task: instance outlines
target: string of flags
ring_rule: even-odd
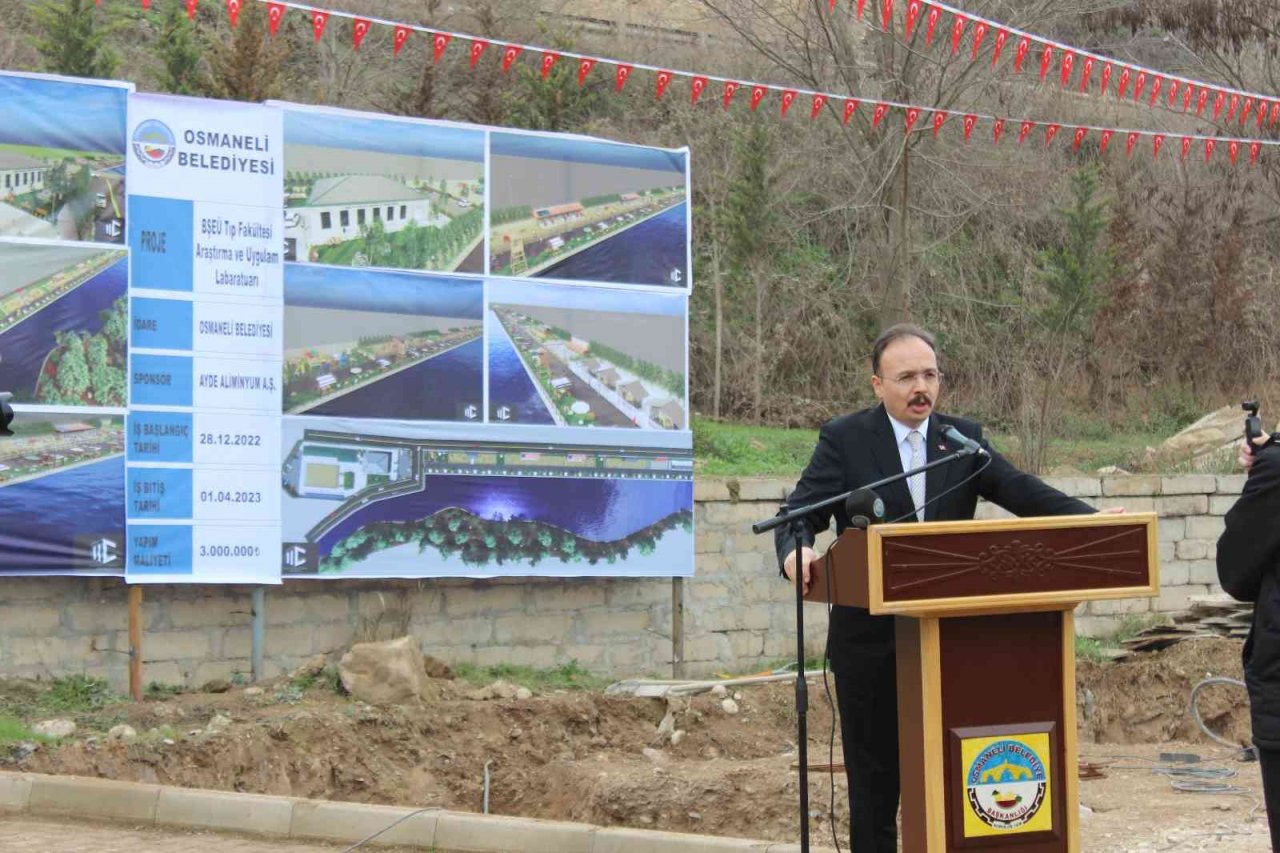
[[[1038,130],[1046,148],[1065,130],[1075,151],[1093,136],[1104,154],[1116,136],[1123,137],[1126,156],[1132,156],[1140,141],[1157,158],[1167,141],[1174,143],[1183,162],[1195,151],[1208,163],[1221,146],[1234,166],[1245,153],[1249,164],[1256,164],[1263,149],[1280,145],[1280,140],[1083,125],[941,109],[935,107],[735,79],[493,39],[322,8],[289,0],[224,0],[231,24],[236,26],[246,1],[265,5],[270,33],[275,36],[290,9],[307,16],[315,41],[323,39],[331,18],[350,20],[352,45],[358,51],[374,26],[391,29],[393,54],[399,55],[414,34],[429,38],[433,62],[438,64],[453,41],[466,44],[470,66],[474,68],[490,48],[499,53],[502,71],[507,73],[524,53],[535,55],[543,80],[561,60],[575,63],[577,84],[584,85],[596,66],[612,67],[614,90],[620,93],[638,70],[653,74],[655,98],[663,98],[675,80],[687,81],[689,102],[696,105],[709,88],[718,87],[722,109],[728,110],[740,90],[748,90],[747,107],[754,112],[772,95],[778,96],[780,116],[786,117],[796,101],[806,102],[811,121],[830,109],[846,125],[864,104],[871,110],[871,129],[880,129],[891,112],[901,114],[905,133],[931,131],[935,138],[949,121],[958,118],[964,141],[969,142],[981,124],[993,145],[1001,142],[1007,128],[1016,128],[1016,143],[1022,145]],[[932,0],[906,0],[906,30],[908,38],[924,16],[927,44],[942,11],[957,17],[952,29],[952,52],[957,54],[966,24],[975,22],[971,52],[974,59],[990,28],[998,27],[993,43],[993,64],[997,62],[1007,39],[1017,37],[1014,59],[1015,72],[1019,72],[1033,42],[1041,45],[1041,80],[1047,76],[1055,49],[1061,53],[1060,77],[1064,87],[1070,80],[1076,56],[1082,56],[1081,88],[1087,88],[1094,62],[1103,62],[1101,91],[1105,93],[1116,68],[1120,70],[1115,93],[1122,98],[1132,80],[1137,99],[1150,81],[1155,93],[1148,102],[1153,105],[1167,81],[1171,93],[1179,90],[1186,107],[1194,100],[1200,118],[1212,91],[1215,122],[1229,100],[1228,121],[1238,114],[1241,126],[1251,114],[1258,129],[1275,128],[1280,119],[1280,100],[1213,86],[1096,56],[974,16]],[[894,0],[880,0],[884,29],[892,27]],[[200,0],[182,0],[189,16],[194,17]],[[854,0],[858,17],[863,15],[866,0]],[[145,10],[153,0],[140,0]],[[832,11],[838,0],[828,0]]]

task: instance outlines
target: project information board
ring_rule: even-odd
[[[285,577],[671,576],[693,574],[692,455],[688,419],[689,171],[688,152],[277,103],[241,104],[135,93],[113,84],[0,74],[0,166],[14,165],[16,185],[0,204],[0,289],[0,387],[18,411],[14,437],[0,438],[0,572],[13,574],[123,574],[132,582],[278,582]],[[40,100],[71,97],[102,115],[96,127],[62,109],[40,110]]]

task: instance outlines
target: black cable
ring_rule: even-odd
[[[981,474],[995,459],[991,456],[987,456],[985,462],[967,477],[935,496],[927,500],[923,506],[914,509],[898,517],[884,523],[893,524],[915,516],[929,506],[968,483]]]
[[[825,576],[827,591],[827,637],[824,643],[822,664],[824,689],[827,699],[831,716],[829,739],[828,764],[830,798],[829,803],[829,815],[833,841],[837,853],[841,853],[835,811],[835,798],[834,743],[836,732],[837,706],[832,696],[828,675],[830,629],[834,594],[832,572],[826,571]]]
[[[394,828],[396,826],[414,816],[430,811],[437,811],[442,808],[439,806],[432,806],[416,810],[399,818],[390,824],[342,851],[342,853],[351,853]]]

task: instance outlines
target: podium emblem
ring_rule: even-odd
[[[965,769],[965,800],[964,837],[1003,835],[1052,830],[1049,765],[1050,745],[1048,733],[1040,732],[996,737],[966,738],[961,743],[962,765]]]

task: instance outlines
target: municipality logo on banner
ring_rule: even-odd
[[[965,793],[968,807],[964,816],[965,837],[1052,830],[1048,767],[1049,739],[1047,732],[1014,736],[966,739],[962,743],[962,766],[968,767],[965,777]]]
[[[160,168],[166,166],[173,158],[177,149],[176,139],[171,129],[161,121],[150,119],[138,125],[132,137],[132,147],[135,155],[140,162],[151,168]]]

